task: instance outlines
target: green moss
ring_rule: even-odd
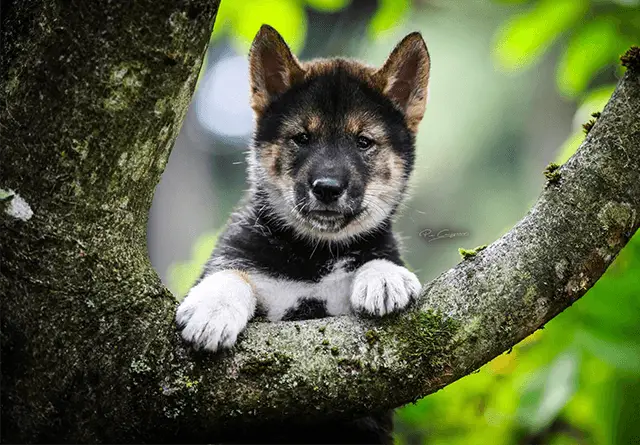
[[[632,46],[622,57],[621,55],[621,61],[622,65],[629,69],[634,69],[632,70],[640,71],[640,48],[636,46]]]
[[[325,339],[320,343],[324,346],[328,346],[330,344],[329,340]]]
[[[627,203],[611,202],[607,202],[598,213],[598,219],[601,224],[603,229],[607,232],[607,241],[610,248],[614,249],[631,236],[632,234],[631,230],[633,226],[634,216],[634,212],[631,206]]]
[[[599,112],[595,112],[591,114],[592,118],[587,122],[582,125],[585,134],[588,134],[591,130],[595,124],[597,119],[600,117],[601,113]]]
[[[290,367],[292,359],[284,354],[277,352],[265,357],[256,357],[249,360],[241,367],[241,372],[250,375],[260,375],[269,376],[280,375],[286,373]]]
[[[326,330],[326,326],[322,326],[318,329],[320,333],[324,334]]]
[[[547,179],[549,184],[557,183],[560,179],[561,175],[559,171],[560,166],[556,163],[551,163],[545,168],[544,173],[544,175]]]
[[[110,91],[109,96],[103,101],[103,105],[107,110],[112,112],[125,110],[136,102],[139,98],[140,92],[145,80],[149,73],[149,69],[145,68],[140,62],[133,62],[131,63],[121,63],[112,70],[107,81]]]
[[[334,347],[331,348],[331,354],[334,356],[338,356],[339,354],[339,348],[334,346]]]
[[[187,389],[195,388],[201,382],[198,380],[192,380],[187,377],[185,377],[184,384]]]
[[[348,358],[343,358],[338,360],[338,366],[346,370],[351,371],[361,371],[363,366],[361,361],[356,359]]]
[[[15,72],[11,72],[7,82],[5,86],[5,91],[8,96],[12,95],[18,88],[19,85],[19,81],[17,75],[15,75]]]
[[[469,259],[474,257],[478,254],[477,253],[483,250],[487,247],[486,243],[485,245],[478,246],[473,249],[468,250],[470,249],[459,248],[458,250],[463,259]]]
[[[633,211],[631,205],[613,202],[609,202],[598,212],[598,218],[604,229],[608,231],[616,228],[623,229],[630,228],[633,218]]]
[[[151,367],[142,359],[134,359],[131,364],[130,366],[131,370],[134,374],[140,374],[151,371]]]
[[[528,287],[527,287],[526,291],[523,297],[523,302],[528,305],[530,305],[535,301],[535,297],[537,293],[535,286],[530,286]]]
[[[442,314],[431,311],[413,311],[402,316],[389,317],[385,337],[382,341],[393,339],[401,358],[427,376],[437,376],[450,367],[452,350],[460,340],[457,335],[460,330],[459,324],[450,318],[445,318]]]
[[[365,336],[367,343],[371,346],[372,346],[379,341],[379,335],[376,331],[372,330],[368,330],[365,334]]]

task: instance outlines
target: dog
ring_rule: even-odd
[[[380,69],[351,59],[339,58],[298,61],[276,29],[263,24],[252,44],[249,57],[251,102],[256,124],[247,160],[250,187],[241,205],[232,215],[200,277],[177,308],[176,321],[183,338],[197,348],[214,351],[232,347],[250,320],[259,314],[271,321],[308,319],[349,314],[379,317],[404,309],[418,296],[421,286],[417,277],[404,266],[391,224],[405,195],[415,159],[415,137],[426,107],[431,62],[427,47],[419,32],[408,34],[393,50]],[[325,433],[335,431],[335,442],[389,442],[389,415],[320,427]]]

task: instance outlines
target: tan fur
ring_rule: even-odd
[[[251,97],[251,106],[256,114],[261,114],[264,109],[275,95],[280,94],[302,79],[304,74],[299,62],[289,49],[286,43],[275,29],[263,24],[253,41],[249,56]]]
[[[415,133],[426,109],[428,84],[430,73],[430,57],[424,41],[419,33],[412,33],[405,37],[394,49],[381,69],[375,73],[375,77],[385,79],[383,92],[395,102],[405,114],[407,125],[410,130]]]
[[[373,180],[383,182],[380,188],[384,188],[389,187],[393,189],[399,189],[402,185],[402,179],[405,167],[404,160],[391,149],[383,147],[375,154],[376,158],[374,168],[372,172]]]
[[[245,271],[241,270],[237,270],[233,269],[232,272],[245,282],[251,287],[253,292],[255,292],[255,287],[251,280],[249,274]]]
[[[363,135],[373,140],[377,145],[382,146],[387,145],[388,139],[383,122],[378,121],[376,117],[371,115],[366,112],[352,112],[346,117],[345,128],[346,132],[353,135]]]
[[[279,162],[282,166],[281,149],[279,145],[275,144],[269,144],[262,149],[262,154],[261,158],[263,167],[271,176],[276,177],[280,176],[282,173],[282,169],[279,170],[277,165]]]
[[[306,126],[309,132],[314,133],[319,132],[322,126],[322,120],[320,116],[316,114],[310,114],[307,119],[307,123]]]

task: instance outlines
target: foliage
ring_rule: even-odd
[[[336,13],[349,6],[352,0],[245,0],[241,2],[228,1],[222,2],[212,37],[214,41],[224,36],[228,37],[238,52],[242,54],[246,53],[257,31],[262,24],[269,24],[278,30],[290,46],[294,53],[299,53],[304,46],[309,17],[307,12],[312,11],[323,13]],[[378,7],[368,26],[369,37],[376,38],[396,27],[407,14],[410,8],[410,0],[380,0]]]
[[[640,233],[637,233],[599,282],[579,302],[507,353],[495,359],[477,372],[433,395],[398,411],[396,441],[402,443],[456,444],[481,443],[627,444],[640,441],[640,281]],[[577,103],[573,132],[558,151],[556,162],[562,165],[577,150],[584,139],[583,123],[594,113],[601,112],[614,89],[613,79],[601,82],[604,73],[621,73],[619,56],[640,38],[640,1],[537,0],[505,22],[496,34],[494,54],[497,65],[506,70],[516,72],[532,67],[557,40],[564,43],[557,63],[556,80],[559,92]],[[499,3],[521,4],[530,2],[512,0]]]
[[[562,41],[562,48],[556,75],[557,84],[560,91],[568,97],[582,97],[597,75],[608,69],[620,69],[619,58],[632,44],[638,43],[640,34],[640,2],[634,0],[626,1],[604,0],[600,1],[574,0],[538,0],[506,21],[496,34],[494,56],[499,66],[510,71],[519,71],[529,67],[540,59],[552,46],[557,41]]]

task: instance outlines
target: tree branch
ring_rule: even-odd
[[[0,273],[2,361],[2,422],[5,441],[150,442],[212,439],[236,426],[292,419],[299,421],[333,417],[343,418],[395,407],[424,396],[473,371],[526,337],[582,296],[595,283],[640,225],[640,70],[630,66],[605,109],[578,152],[553,175],[532,210],[506,235],[428,284],[414,310],[381,321],[342,317],[300,322],[252,323],[233,351],[214,356],[193,352],[178,339],[173,320],[176,302],[159,281],[146,259],[145,225],[152,194],[178,130],[192,90],[217,4],[203,1],[165,1],[111,2],[98,6],[36,0],[20,2],[3,15],[3,68],[0,91],[2,127],[0,161]]]

